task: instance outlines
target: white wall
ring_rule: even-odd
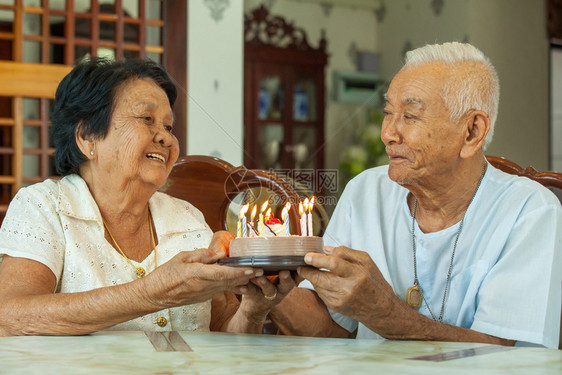
[[[531,165],[540,170],[549,169],[549,45],[546,34],[546,13],[544,0],[470,0],[470,42],[482,50],[491,60],[498,72],[501,90],[499,112],[494,139],[487,153],[509,158],[524,166]]]
[[[429,43],[441,43],[451,41],[464,41],[467,37],[469,20],[467,16],[469,4],[468,0],[446,0],[439,14],[435,13],[431,0],[393,0],[386,2],[386,13],[384,19],[378,25],[376,31],[381,59],[380,63],[382,76],[388,79],[392,78],[402,66],[405,52],[410,49],[422,46]]]
[[[243,145],[243,2],[238,0],[228,2],[220,20],[213,19],[209,3],[206,5],[204,0],[190,0],[188,4],[188,64],[187,92],[184,98],[187,102],[187,154],[193,155],[198,154],[211,155],[224,159],[235,166],[242,165]]]
[[[538,169],[549,169],[549,141],[548,68],[549,46],[546,35],[544,0],[444,0],[440,15],[434,13],[434,2],[430,0],[386,0],[387,14],[376,30],[381,54],[381,70],[384,76],[392,77],[401,66],[406,45],[416,48],[429,43],[439,43],[447,41],[467,41],[483,51],[491,60],[498,72],[501,88],[499,112],[494,139],[487,153],[511,159],[525,166],[532,165]]]

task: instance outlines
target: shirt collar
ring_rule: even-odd
[[[208,227],[205,222],[200,219],[200,214],[191,204],[180,204],[173,198],[163,193],[157,192],[149,199],[149,206],[154,221],[154,225],[159,237],[170,234],[183,232],[198,231],[207,229]],[[78,175],[74,174],[65,177],[59,181],[59,192],[56,207],[57,212],[62,214],[82,220],[96,221],[101,226],[103,226],[102,217],[96,202],[90,192],[86,182]],[[182,216],[182,220],[177,219],[178,210],[186,212]]]
[[[159,236],[163,236],[168,234],[181,233],[195,231],[210,230],[201,214],[194,206],[184,201],[179,200],[161,192],[157,192],[149,199],[149,207],[151,211],[156,230]]]
[[[56,212],[62,214],[82,220],[90,220],[99,222],[100,225],[103,225],[99,209],[86,183],[79,175],[73,174],[64,177],[59,183],[59,192],[56,207]]]

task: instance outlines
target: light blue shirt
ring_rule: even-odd
[[[479,189],[466,213],[463,228],[458,241],[444,312],[443,322],[507,339],[538,344],[553,348],[558,347],[562,291],[562,209],[558,200],[549,190],[527,178],[512,176],[489,165]],[[343,246],[368,252],[399,298],[406,300],[407,289],[414,284],[414,272],[411,227],[412,218],[406,199],[409,191],[388,178],[388,166],[366,170],[348,184],[336,208],[324,237],[325,245]],[[417,269],[419,281],[433,314],[437,317],[440,313],[453,246],[459,223],[438,232],[423,233],[415,223]],[[358,328],[357,338],[381,338],[377,334],[348,317],[331,312],[335,321],[350,332]],[[418,312],[432,318],[426,306],[423,302]]]

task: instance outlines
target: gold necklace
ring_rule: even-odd
[[[140,278],[144,277],[146,273],[145,269],[141,267],[136,267],[123,252],[114,238],[105,222],[102,216],[102,221],[106,230],[111,238],[117,249],[130,265],[135,269],[137,277]],[[157,267],[157,253],[154,236],[152,222],[152,217],[149,209],[148,215],[151,238],[154,251],[155,265],[155,270]]]

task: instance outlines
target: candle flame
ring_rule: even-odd
[[[257,205],[254,205],[254,206],[251,213],[251,221],[254,221],[254,218],[256,214],[257,210]]]
[[[265,215],[266,218],[269,219],[272,217],[272,213],[271,208],[268,208],[268,209]]]
[[[301,201],[299,204],[299,215],[303,215],[304,211],[303,207],[303,203]]]
[[[315,199],[314,195],[309,202],[309,211],[311,211],[312,212],[315,200]]]
[[[268,205],[268,201],[267,200],[262,204],[261,209],[262,214],[266,209]]]
[[[285,208],[287,211],[287,212],[289,211],[291,207],[291,203],[289,202],[287,202],[285,206]]]
[[[309,200],[310,199],[306,198],[305,197],[303,205],[304,209],[304,210],[308,210],[309,208]]]
[[[247,204],[243,206],[242,207],[240,210],[239,215],[239,219],[243,219],[241,218],[244,217],[247,212],[249,208],[249,204]]]
[[[282,213],[281,216],[283,220],[285,217],[286,214],[287,216],[288,212],[287,206],[286,206],[282,209]]]

